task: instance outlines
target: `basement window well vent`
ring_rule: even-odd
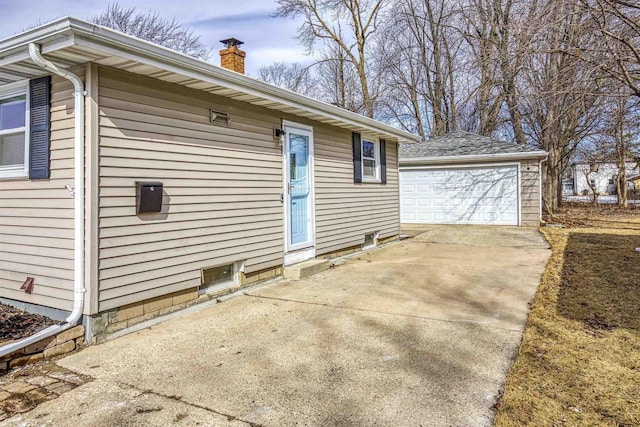
[[[212,267],[201,269],[201,280],[200,293],[209,293],[235,286],[238,282],[238,274],[240,270],[238,267],[238,263],[231,263]]]
[[[364,242],[362,246],[363,249],[368,249],[376,246],[377,245],[377,241],[378,233],[374,232],[370,233],[365,234],[364,238]]]
[[[210,110],[210,120],[212,124],[223,126],[228,126],[230,121],[229,113],[222,112],[213,110]]]

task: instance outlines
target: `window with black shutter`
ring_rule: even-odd
[[[353,133],[352,141],[353,151],[354,183],[360,183],[365,182],[386,184],[387,177],[386,174],[386,141],[364,136],[358,133]]]
[[[0,178],[15,178],[48,179],[50,175],[49,167],[50,151],[50,76],[41,78],[8,84],[0,87]]]

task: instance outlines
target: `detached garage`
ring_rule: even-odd
[[[547,156],[547,152],[465,132],[455,132],[417,144],[403,146],[400,150],[400,184],[401,218],[402,223],[503,225],[522,226],[538,226],[541,217],[540,180],[541,163]]]

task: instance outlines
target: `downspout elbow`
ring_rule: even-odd
[[[66,70],[60,68],[51,62],[44,58],[41,54],[39,45],[33,43],[29,43],[29,52],[31,60],[38,65],[72,82],[74,87],[74,95],[79,94],[83,96],[87,96],[87,92],[84,89],[84,83],[80,77]]]

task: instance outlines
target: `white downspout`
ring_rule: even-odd
[[[72,311],[62,324],[54,325],[26,338],[0,348],[0,356],[10,354],[31,344],[70,328],[76,325],[83,312],[85,288],[84,283],[85,272],[84,265],[84,168],[84,98],[87,93],[84,89],[84,83],[78,76],[66,70],[59,68],[41,56],[39,44],[29,43],[29,53],[33,62],[53,73],[71,81],[74,87],[74,188],[72,194],[74,198],[74,302]]]

